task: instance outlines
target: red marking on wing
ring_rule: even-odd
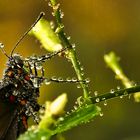
[[[24,79],[25,77],[25,80],[29,81],[30,79],[29,75],[25,75]]]
[[[10,95],[9,99],[12,104],[15,100],[15,96],[14,95]]]

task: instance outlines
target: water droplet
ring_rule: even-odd
[[[61,11],[60,16],[61,20],[64,16],[64,12]]]
[[[69,40],[72,38],[69,36],[66,38]]]
[[[57,5],[53,6],[53,8],[55,11],[58,10],[59,6],[60,6],[59,2]],[[61,11],[60,9],[60,13],[61,15]]]
[[[74,108],[76,111],[78,107],[76,106],[74,106]]]
[[[33,78],[32,80],[34,87],[38,88],[39,86],[38,82],[38,78]]]
[[[53,21],[50,22],[51,29],[54,29],[55,25]]]
[[[100,112],[99,116],[100,115],[102,117],[104,115],[103,112]]]
[[[76,104],[78,104],[77,100],[75,103]]]
[[[44,56],[46,59],[50,59],[50,55],[51,57],[50,53],[48,53]]]
[[[91,95],[91,91],[89,91],[89,95]],[[88,97],[91,98],[93,97]]]
[[[98,91],[95,91],[94,94],[95,97],[99,96],[98,95]]]
[[[52,16],[55,16],[55,14],[56,13],[52,12]]]
[[[134,83],[134,86],[137,86],[137,83]]]
[[[84,69],[84,67],[82,66],[80,68],[82,72]]]
[[[64,25],[62,23],[59,27],[61,28],[59,29],[63,29],[64,27]]]
[[[117,90],[120,90],[121,89],[120,86],[117,86]]]
[[[77,86],[78,89],[82,87],[81,86],[79,83]]]
[[[46,78],[44,81],[45,84],[48,85],[51,83],[50,79]]]
[[[71,112],[74,112],[74,109],[72,109]]]
[[[97,99],[95,100],[97,103],[101,101],[100,100],[99,98],[95,98]]]
[[[84,76],[84,72],[81,72],[81,75]]]
[[[36,63],[36,67],[38,70],[42,69],[42,64],[40,63]]]
[[[71,82],[73,80],[69,77],[67,77],[66,80],[67,82]]]
[[[100,100],[104,101],[105,99],[105,97],[104,97]]]
[[[72,45],[73,50],[76,46],[75,44],[72,44]]]
[[[58,79],[59,82],[62,82],[63,80],[62,76],[61,78],[60,76]]]
[[[48,6],[52,7],[52,6],[51,2],[48,2]]]
[[[65,119],[62,117],[60,117],[59,120],[62,121]]]
[[[45,109],[43,108],[42,107],[39,111],[40,114],[44,114],[45,113]]]
[[[69,112],[65,113],[68,115],[71,113]]]
[[[122,100],[123,96],[123,95],[121,95],[120,97]]]
[[[14,84],[16,88],[17,86],[18,88],[18,84]]]
[[[19,92],[14,90],[12,94],[15,96],[17,96]]]
[[[81,62],[79,60],[77,61],[80,66],[81,64]]]
[[[0,43],[0,48],[4,48],[4,44],[2,43]]]
[[[57,77],[56,76],[52,76],[51,80],[52,79],[53,80],[57,80]]]
[[[86,81],[84,82],[89,83],[90,81],[90,79],[88,78],[84,80]]]
[[[107,106],[107,101],[105,99],[104,104],[104,106]]]
[[[72,82],[77,82],[77,80],[74,76],[72,79]]]
[[[111,89],[110,92],[111,93],[113,94],[115,92],[114,89]]]

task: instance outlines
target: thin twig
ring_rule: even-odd
[[[82,74],[81,66],[80,65],[78,61],[78,59],[76,53],[76,52],[71,44],[67,38],[64,32],[64,26],[62,22],[61,21],[61,12],[59,6],[59,4],[57,4],[56,0],[50,0],[51,4],[53,8],[53,12],[55,13],[53,13],[56,19],[57,24],[58,28],[57,26],[57,32],[59,36],[63,43],[64,43],[65,47],[69,48],[68,55],[68,56],[71,61],[71,63],[72,63],[76,73],[79,80],[81,80],[81,81],[85,79],[83,75]],[[83,90],[84,96],[84,98],[88,98],[89,97],[89,93],[88,84],[82,83],[80,83]]]
[[[130,88],[127,88],[114,91],[111,91],[107,93],[99,95],[95,97],[92,97],[91,99],[93,104],[108,100],[113,98],[118,97],[128,96],[129,95],[140,91],[140,85],[136,86],[134,86]]]

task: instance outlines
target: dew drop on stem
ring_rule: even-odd
[[[99,116],[100,115],[102,117],[104,115],[103,112],[100,112]]]
[[[46,78],[44,81],[45,84],[48,85],[52,82],[50,80]]]
[[[99,96],[98,95],[98,91],[95,91],[94,94],[95,97]]]
[[[59,82],[63,81],[63,79],[64,78],[60,77],[58,79]]]
[[[122,95],[120,96],[121,100],[124,96]]]
[[[120,90],[121,89],[120,86],[117,86],[117,90]]]
[[[111,89],[110,92],[111,93],[113,94],[115,92],[114,89]]]
[[[87,77],[85,80],[86,83],[89,83],[90,81],[89,77],[88,79]]]
[[[97,103],[101,101],[100,100],[99,98],[95,98],[97,99],[95,100]]]
[[[77,86],[78,89],[82,87],[81,86],[79,83]]]
[[[107,106],[107,101],[105,99],[104,104],[104,106]]]
[[[69,36],[66,38],[69,40],[72,38]]]

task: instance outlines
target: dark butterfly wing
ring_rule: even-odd
[[[21,123],[23,122],[19,122],[17,116],[18,118],[17,112],[18,114],[16,105],[11,103],[7,101],[6,102],[4,96],[5,98],[6,93],[10,93],[10,92],[12,93],[15,87],[13,86],[15,85],[9,84],[5,84],[0,82],[0,140],[16,140],[18,136],[22,133],[26,131],[26,130],[23,124]]]
[[[16,111],[16,106],[11,104],[8,102],[6,102],[4,98],[3,99],[4,95],[6,95],[7,92],[12,91],[12,86],[13,88],[15,87],[9,84],[7,85],[2,85],[0,82],[0,140],[16,140],[17,134],[16,135],[17,131],[17,123],[15,121],[17,110]]]
[[[11,106],[10,104],[3,102],[0,99],[0,140],[16,140],[17,134],[17,123],[16,114],[17,112],[14,106]]]

